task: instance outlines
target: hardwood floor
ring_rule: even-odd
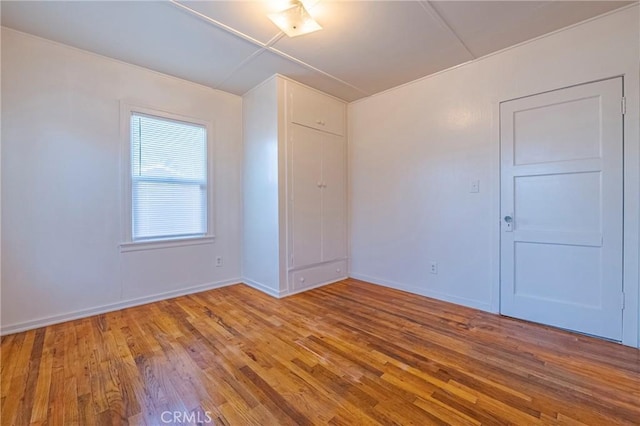
[[[284,425],[437,424],[467,425],[490,424],[586,424],[595,425],[640,424],[640,350],[481,312],[353,280],[348,280],[281,300],[274,299],[242,284],[2,337],[1,350],[1,425],[51,424],[56,425],[148,424]]]

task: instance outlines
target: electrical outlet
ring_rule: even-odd
[[[220,267],[223,266],[223,258],[221,256],[217,256],[216,259],[216,267]]]
[[[437,274],[438,272],[438,267],[437,262],[433,261],[431,261],[430,264],[430,273],[433,274]]]
[[[472,180],[470,183],[469,192],[472,193],[479,193],[480,191],[480,181],[478,180]]]

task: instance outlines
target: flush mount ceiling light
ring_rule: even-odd
[[[300,0],[292,0],[289,7],[279,12],[270,14],[268,16],[274,24],[290,37],[294,37],[320,30],[322,27],[313,19]]]

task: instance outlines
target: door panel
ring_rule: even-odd
[[[503,219],[501,234],[501,313],[512,316],[620,341],[622,333],[622,134],[622,116],[620,105],[622,94],[622,78],[615,78],[501,103],[501,209],[503,218],[512,217],[511,224]]]
[[[515,122],[514,149],[516,165],[543,163],[557,161],[596,158],[600,158],[600,139],[599,135],[600,111],[600,96],[590,96],[585,98],[562,100],[555,104],[540,106],[536,105],[514,112],[513,118]],[[574,117],[570,121],[564,117]],[[540,122],[544,122],[544,126],[540,126]]]
[[[517,230],[563,231],[568,232],[592,232],[601,233],[601,177],[601,172],[572,173],[528,176],[518,176],[514,178],[514,188],[515,210],[518,214]],[[576,209],[581,214],[575,215]]]
[[[293,255],[293,261],[290,260],[290,267],[312,264],[321,262],[322,256],[321,240],[322,236],[322,209],[321,198],[322,176],[321,171],[323,134],[315,130],[293,124],[290,128],[291,160],[291,247]]]
[[[599,285],[601,260],[599,247],[559,244],[545,244],[525,242],[516,242],[514,255],[516,276],[515,281],[516,286],[515,293],[524,297],[555,301],[597,308],[600,303]],[[548,276],[548,270],[554,271],[554,280],[550,280]],[[561,282],[565,285],[557,286],[557,282]],[[543,268],[539,267],[540,263],[546,266]]]
[[[324,137],[322,161],[323,165],[323,217],[322,221],[323,239],[323,261],[346,258],[346,161],[344,138],[328,134]]]
[[[291,118],[292,122],[324,131],[343,136],[345,127],[345,107],[344,103],[308,88],[292,83],[288,83],[290,88]]]

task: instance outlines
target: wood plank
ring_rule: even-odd
[[[2,425],[59,424],[69,425],[104,424],[158,425],[164,410],[209,415],[216,425],[313,424],[351,425],[398,424],[448,424],[476,426],[482,424],[516,424],[627,425],[640,424],[640,350],[568,332],[495,315],[350,279],[279,300],[244,285],[236,285],[3,337],[1,347]]]

